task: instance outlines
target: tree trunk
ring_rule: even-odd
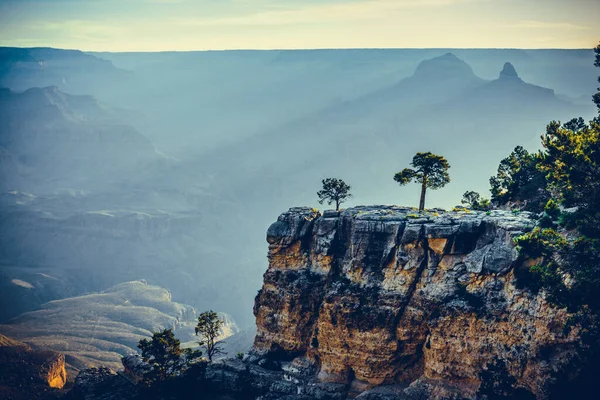
[[[336,199],[336,211],[339,211],[339,208],[340,204],[338,199]]]
[[[427,185],[426,187],[427,179],[427,178],[424,174],[423,178],[422,183],[420,200],[419,207],[419,211],[423,211],[425,207],[425,197]]]

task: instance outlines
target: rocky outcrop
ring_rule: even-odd
[[[67,381],[67,373],[65,367],[65,358],[63,354],[53,351],[31,349],[29,345],[14,340],[0,334],[0,398],[13,399],[13,400],[26,399],[50,398],[52,395],[57,396],[61,393],[52,389],[62,389]]]
[[[140,398],[135,386],[128,378],[106,367],[99,367],[82,370],[76,377],[73,388],[63,400],[112,400],[133,399]]]
[[[528,213],[459,211],[453,212],[434,211],[422,213],[403,207],[381,206],[352,208],[339,212],[326,211],[323,215],[311,208],[292,208],[268,229],[269,267],[264,276],[264,284],[256,298],[254,311],[258,328],[253,351],[260,359],[282,361],[288,379],[297,381],[300,393],[307,382],[340,385],[346,393],[357,394],[381,385],[391,385],[387,391],[402,393],[406,398],[477,398],[486,394],[535,396],[540,399],[548,398],[553,382],[577,373],[579,329],[563,330],[570,316],[565,309],[556,308],[548,303],[543,292],[535,294],[521,287],[514,273],[535,261],[520,259],[513,240],[518,235],[531,229],[534,224]],[[364,398],[388,398],[382,395],[365,392]]]

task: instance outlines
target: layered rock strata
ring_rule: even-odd
[[[293,208],[280,216],[267,232],[269,268],[264,276],[264,284],[256,298],[254,310],[258,329],[252,352],[266,360],[285,360],[289,379],[302,383],[293,376],[313,376],[317,382],[343,385],[352,395],[380,385],[393,385],[408,398],[475,398],[487,389],[504,385],[499,391],[507,395],[516,394],[546,398],[555,380],[575,370],[579,329],[564,329],[570,316],[567,311],[550,305],[542,292],[535,294],[521,287],[515,276],[516,271],[535,262],[519,258],[513,239],[535,226],[528,213],[459,211],[453,212],[434,211],[421,213],[401,206],[354,207],[337,213],[328,210],[322,214],[311,208]]]

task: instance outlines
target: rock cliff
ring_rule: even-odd
[[[515,276],[516,271],[531,265],[535,260],[520,259],[512,238],[531,229],[534,224],[528,213],[458,211],[444,212],[440,210],[421,213],[404,207],[381,206],[352,208],[339,212],[326,211],[323,215],[311,208],[292,208],[271,225],[267,232],[269,268],[264,276],[264,284],[256,298],[254,312],[258,327],[253,352],[264,360],[284,360],[283,368],[290,379],[298,383],[300,392],[306,389],[302,382],[336,385],[352,396],[381,385],[395,385],[393,398],[446,398],[477,398],[486,394],[547,398],[557,381],[576,374],[581,356],[578,352],[579,328],[564,330],[570,315],[567,311],[549,305],[543,292],[535,294],[521,287]]]

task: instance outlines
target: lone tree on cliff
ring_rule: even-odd
[[[199,317],[197,326],[195,328],[195,332],[200,338],[199,345],[205,348],[209,361],[212,362],[214,355],[223,354],[222,346],[222,342],[217,341],[217,338],[221,332],[224,321],[218,317],[217,313],[211,310],[202,313]]]
[[[350,194],[351,186],[345,183],[343,180],[335,178],[328,178],[323,180],[322,181],[323,186],[322,190],[318,191],[317,194],[319,198],[319,203],[322,204],[326,201],[330,205],[335,202],[336,206],[336,211],[339,211],[339,206],[349,198],[353,196]]]
[[[428,152],[419,152],[413,158],[411,165],[413,168],[406,168],[402,171],[394,174],[394,180],[401,185],[405,185],[410,182],[421,183],[421,193],[419,207],[420,211],[424,210],[425,204],[425,197],[427,188],[434,189],[438,189],[450,182],[450,178],[448,172],[450,165],[444,157]]]

